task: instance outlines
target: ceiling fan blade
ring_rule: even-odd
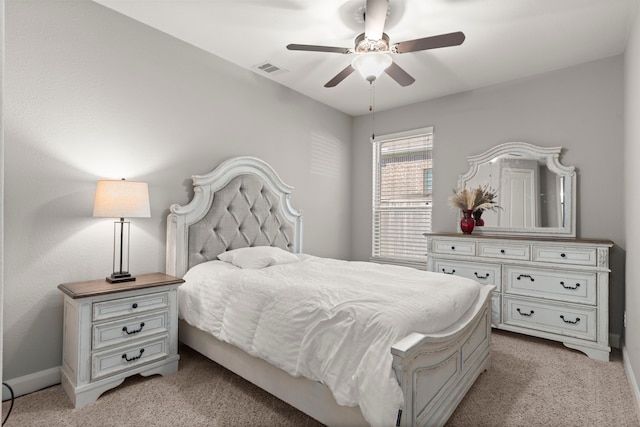
[[[466,38],[463,32],[454,32],[452,33],[444,34],[412,40],[401,42],[394,45],[394,49],[396,53],[403,53],[419,51],[444,47],[455,46],[462,44]]]
[[[312,45],[294,44],[290,44],[286,46],[288,50],[310,51],[317,52],[325,52],[347,54],[352,53],[352,49],[348,48],[326,46]]]
[[[386,75],[387,74],[399,84],[404,87],[411,85],[415,80],[411,75],[410,75],[403,69],[394,62],[385,70]]]
[[[352,73],[356,70],[350,65],[347,66],[347,67],[337,74],[337,75],[324,85],[324,87],[331,88],[329,87],[334,87],[341,82]]]
[[[388,0],[366,0],[365,19],[365,37],[370,40],[381,40],[388,11],[389,2]]]

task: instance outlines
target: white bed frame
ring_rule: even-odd
[[[483,287],[480,297],[455,328],[429,335],[413,333],[392,346],[393,368],[405,397],[405,403],[398,417],[398,426],[443,426],[480,374],[490,366],[491,304],[492,287]],[[238,348],[223,342],[181,320],[179,326],[179,339],[190,347],[328,426],[354,426],[367,425],[359,408],[338,406],[326,385],[300,377],[294,377],[262,360],[249,355]],[[290,199],[293,188],[285,184],[271,167],[262,160],[251,157],[238,157],[227,160],[207,175],[193,176],[194,198],[186,206],[172,205],[167,224],[167,250],[166,273],[182,277],[189,267],[189,227],[204,218],[212,206],[216,193],[238,176],[251,175],[260,179],[278,196],[280,213],[290,222],[294,235],[288,246],[295,253],[302,252],[302,214],[291,206]],[[208,254],[214,258],[216,254]]]

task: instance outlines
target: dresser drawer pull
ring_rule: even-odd
[[[565,282],[561,281],[560,283],[563,288],[571,290],[575,290],[580,287],[580,284],[578,283],[573,287],[569,285],[565,285]]]
[[[565,253],[561,253],[560,255],[563,259],[564,257],[565,259],[566,255]]]
[[[534,278],[530,275],[526,274],[522,274],[517,277],[517,280],[521,280],[521,278],[528,278],[532,281],[530,282],[534,282]]]
[[[522,313],[518,307],[516,310],[519,314],[523,316],[530,317],[534,314],[534,310],[532,310],[528,313]]]
[[[131,358],[128,358],[126,353],[122,355],[122,358],[129,362],[137,360],[141,358],[144,352],[144,348],[142,349],[140,349],[139,355]]]
[[[455,250],[455,246],[451,246],[451,250]]]
[[[506,251],[503,249],[501,249],[500,252],[501,254],[505,254]]]
[[[136,303],[135,302],[132,306],[132,309],[134,309],[138,308],[138,304]]]
[[[127,333],[129,335],[135,334],[141,332],[146,323],[142,322],[141,321],[139,329],[130,331],[128,330],[127,326],[123,327],[122,330],[122,331]]]
[[[579,316],[578,318],[577,316],[575,321],[573,321],[565,319],[564,315],[560,315],[560,317],[565,323],[570,324],[577,324],[580,320]]]
[[[490,273],[487,273],[483,276],[480,275],[476,272],[474,272],[474,276],[475,274],[476,278],[481,279],[487,279],[490,275]]]
[[[447,272],[443,267],[442,272],[445,274],[453,275],[454,274],[456,270],[454,269],[451,270],[451,272]]]

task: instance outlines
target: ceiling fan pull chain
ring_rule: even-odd
[[[372,132],[371,139],[374,140],[375,138],[375,113],[374,106],[375,100],[374,81],[376,80],[372,80],[371,82],[370,80],[370,103],[369,110],[371,113],[372,128]]]

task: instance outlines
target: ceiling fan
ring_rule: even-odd
[[[466,38],[463,32],[455,32],[405,41],[389,45],[389,35],[383,32],[388,12],[389,0],[366,0],[365,15],[365,32],[355,37],[355,48],[349,48],[315,45],[293,44],[287,45],[287,49],[292,50],[349,54],[358,54],[351,63],[323,86],[328,87],[335,87],[357,69],[371,84],[383,71],[403,87],[413,84],[415,79],[393,61],[388,54],[389,52],[398,54],[461,45]]]

